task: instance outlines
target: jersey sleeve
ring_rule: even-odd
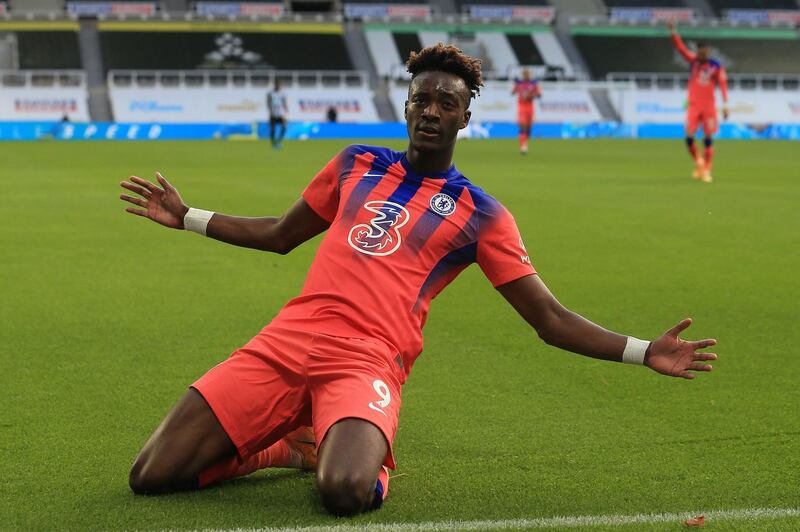
[[[499,207],[499,211],[492,218],[487,227],[482,228],[478,239],[477,252],[477,262],[484,273],[495,288],[536,272],[525,248],[513,216],[504,207]]]
[[[303,192],[302,196],[305,201],[318,215],[330,223],[333,221],[338,210],[339,198],[339,177],[343,167],[344,161],[348,155],[347,150],[344,150],[328,162],[326,166],[321,170],[316,175]]]
[[[691,63],[696,59],[696,55],[688,49],[680,36],[677,32],[673,32],[671,35],[672,44],[679,53],[687,62]]]
[[[722,95],[723,103],[727,104],[728,100],[728,90],[727,75],[724,67],[720,67],[718,71],[717,78],[718,84]]]

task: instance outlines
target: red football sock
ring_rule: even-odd
[[[712,160],[714,152],[714,147],[712,146],[706,146],[704,152],[704,156],[706,168],[708,170],[710,170],[712,165]]]
[[[388,497],[389,475],[388,469],[385,467],[381,467],[378,474],[372,508],[377,509],[381,507],[384,500]]]
[[[261,469],[269,467],[291,467],[292,455],[290,448],[284,441],[280,440],[268,448],[263,450],[240,463],[237,457],[225,459],[201,473],[198,478],[198,484],[200,488],[225,480],[247,475]]]
[[[520,147],[522,147],[526,144],[528,139],[528,135],[525,133],[520,133],[519,136],[519,141]]]
[[[693,143],[687,146],[691,156],[694,161],[697,161],[698,157],[698,155],[696,146]]]

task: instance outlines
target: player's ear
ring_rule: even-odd
[[[464,113],[462,118],[462,122],[459,128],[460,129],[464,129],[469,123],[471,116],[471,111],[467,109]]]
[[[404,104],[404,118],[407,122],[408,106],[408,100],[406,100]]]

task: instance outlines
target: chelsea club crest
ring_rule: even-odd
[[[435,212],[443,216],[448,216],[454,213],[456,206],[455,200],[450,196],[444,193],[438,193],[432,197],[430,201],[430,208]]]

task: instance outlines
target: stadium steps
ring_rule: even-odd
[[[519,63],[506,35],[499,32],[476,32],[477,40],[483,44],[487,55],[490,61],[492,68],[497,75],[504,76],[508,75],[511,69],[517,67]]]
[[[589,6],[596,4],[601,4],[601,10],[599,14],[605,15],[605,9],[599,0],[590,2],[576,2],[569,0],[551,0],[551,2],[556,8],[556,18],[553,26],[555,36],[573,70],[584,73],[589,73],[588,66],[573,39],[570,29],[570,16],[577,13],[572,9],[577,9],[583,14],[590,14],[585,11],[590,11]],[[575,7],[576,4],[581,7]]]
[[[423,47],[433,46],[440,42],[443,43],[447,43],[449,40],[449,36],[447,32],[441,31],[419,31],[418,34],[420,42]]]
[[[508,34],[507,38],[519,64],[526,65],[537,65],[544,64],[544,60],[541,55],[535,43],[531,34]]]
[[[602,0],[549,0],[549,3],[555,7],[557,15],[562,13],[567,17],[576,15],[589,16],[606,16],[607,13],[606,8]]]
[[[454,0],[432,0],[428,3],[436,10],[440,13],[446,14],[453,13],[458,13],[459,9]]]
[[[346,48],[355,69],[368,73],[369,85],[374,94],[373,99],[380,121],[396,121],[395,113],[384,82],[379,75],[369,51],[369,46],[362,25],[356,22],[350,22],[345,25],[344,38]]]
[[[372,60],[379,76],[384,77],[389,77],[393,73],[393,69],[401,64],[400,54],[392,36],[391,32],[384,30],[368,30],[365,31],[365,37]]]
[[[10,0],[7,2],[11,11],[18,14],[23,13],[44,13],[48,12],[55,13],[62,13],[64,10],[64,0]]]
[[[593,100],[599,112],[604,120],[609,121],[622,122],[621,117],[612,103],[607,89],[589,89],[589,93]]]
[[[16,57],[17,57],[15,35],[12,33],[6,33],[0,32],[0,69],[5,70],[10,70],[18,68]]]
[[[164,11],[171,12],[175,12],[182,13],[190,11],[191,6],[189,1],[185,0],[161,0],[161,4]]]
[[[573,69],[572,65],[559,42],[557,36],[552,32],[536,32],[532,34],[533,40],[545,64],[549,66],[559,67],[563,72],[569,76],[573,75]]]
[[[393,32],[392,36],[400,56],[401,62],[405,62],[409,58],[411,51],[415,52],[421,50],[423,46],[417,32]]]
[[[88,102],[90,118],[94,121],[112,121],[112,116],[104,72],[97,21],[85,19],[80,21],[80,29],[78,40],[82,66],[86,73],[89,97]]]
[[[694,9],[696,15],[706,18],[711,18],[715,17],[713,9],[707,0],[685,0],[687,7]]]

